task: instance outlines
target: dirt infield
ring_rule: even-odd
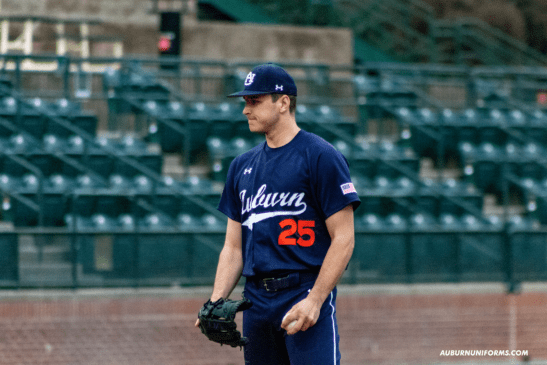
[[[36,291],[0,292],[0,364],[93,364],[216,365],[243,364],[243,354],[240,350],[208,342],[193,325],[198,311],[210,292],[210,288],[195,288],[191,290],[177,289],[60,291]],[[432,286],[341,286],[338,302],[338,312],[341,340],[342,363],[346,365],[371,364],[419,364],[469,361],[476,362],[503,362],[513,359],[500,351],[525,350],[532,360],[547,359],[547,292],[543,288],[527,290],[517,295],[506,295],[500,286]],[[453,350],[497,350],[498,354],[485,352],[480,356],[456,356]]]

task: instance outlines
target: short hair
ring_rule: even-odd
[[[291,114],[295,113],[296,109],[296,96],[290,95],[286,95],[288,96],[290,101],[289,110]],[[274,103],[278,100],[279,100],[281,96],[285,95],[287,94],[277,94],[273,93],[275,94],[271,94],[272,100]]]

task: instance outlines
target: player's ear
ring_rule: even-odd
[[[288,112],[290,109],[290,99],[288,95],[282,95],[280,99],[281,105],[281,112]]]

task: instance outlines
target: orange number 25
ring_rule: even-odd
[[[313,229],[315,226],[315,221],[311,220],[300,220],[297,222],[293,219],[286,219],[278,223],[283,230],[278,238],[278,245],[295,245],[297,244],[303,247],[309,247],[313,245],[315,241],[315,233]],[[298,233],[299,238],[291,237],[297,233]]]

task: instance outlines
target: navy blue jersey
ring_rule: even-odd
[[[314,134],[301,130],[289,143],[281,147],[272,149],[264,142],[233,160],[229,168],[227,179],[218,209],[232,219],[242,224],[243,276],[249,276],[313,270],[318,271],[330,246],[331,239],[326,226],[325,220],[351,203],[355,209],[361,202],[351,182],[347,159],[330,144]]]

